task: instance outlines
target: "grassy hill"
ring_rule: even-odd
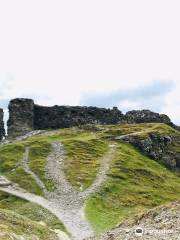
[[[116,149],[115,156],[111,164],[108,176],[100,192],[95,194],[87,200],[85,209],[86,217],[97,233],[104,232],[115,226],[125,219],[147,209],[180,199],[180,180],[179,173],[171,171],[161,163],[143,155],[140,151],[130,144],[122,140],[116,140],[115,137],[136,132],[139,138],[143,139],[147,138],[150,133],[157,133],[163,136],[170,136],[174,139],[180,137],[180,133],[176,130],[164,124],[159,124],[142,124],[90,126],[86,126],[79,128],[66,129],[51,131],[47,131],[35,136],[19,141],[14,141],[8,144],[0,146],[0,175],[6,176],[10,180],[26,190],[39,195],[43,195],[43,193],[31,176],[24,171],[21,165],[21,160],[26,147],[30,146],[30,154],[29,165],[32,171],[38,175],[49,191],[53,191],[56,187],[52,180],[48,179],[45,170],[46,160],[51,151],[51,142],[61,142],[64,147],[64,159],[65,163],[64,170],[66,177],[73,186],[79,191],[87,189],[93,182],[99,170],[102,158],[108,150],[108,144],[116,144]],[[11,210],[28,218],[34,221],[43,221],[51,228],[65,230],[64,226],[53,215],[48,212],[44,214],[44,210],[38,206],[0,192],[0,208]],[[173,140],[169,146],[173,152],[180,153],[180,142]]]
[[[27,218],[17,214],[11,211],[5,210],[0,209],[0,239],[3,240],[7,240],[26,239],[33,240],[37,239],[46,240],[58,240],[56,234],[49,230],[47,226],[42,226],[42,225]]]

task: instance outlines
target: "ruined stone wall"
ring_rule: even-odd
[[[122,121],[123,115],[121,111],[116,108],[110,109],[101,108],[93,107],[84,107],[76,106],[72,107],[68,106],[58,106],[48,107],[36,105],[33,100],[29,99],[14,99],[10,101],[9,106],[8,134],[9,136],[13,137],[25,134],[30,131],[40,129],[52,129],[65,128],[87,124],[114,124]]]
[[[13,137],[21,135],[31,131],[34,130],[34,101],[30,99],[25,99],[21,98],[23,99],[14,99],[10,101],[9,106],[9,119],[7,124],[8,126],[8,135]]]
[[[13,137],[25,134],[30,131],[35,130],[42,129],[40,130],[52,129],[65,128],[87,124],[106,124],[129,123],[147,123],[156,122],[165,123],[174,126],[168,116],[152,112],[148,110],[132,111],[128,112],[123,116],[122,112],[115,107],[113,109],[109,109],[93,107],[69,106],[58,106],[48,107],[36,105],[33,100],[29,99],[14,99],[10,101],[9,108],[8,133],[9,136]]]
[[[3,109],[0,108],[0,140],[2,140],[5,135],[4,123],[3,118],[4,116]]]
[[[75,107],[68,106],[64,106],[44,107],[36,105],[35,104],[34,111],[34,129],[50,129],[65,128],[87,124],[114,124],[122,121],[123,117],[123,114],[117,108],[109,109],[93,107],[87,107],[73,106]]]

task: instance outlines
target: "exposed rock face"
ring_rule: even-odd
[[[7,124],[8,126],[8,135],[13,137],[16,136],[25,134],[28,132],[32,131],[34,128],[34,104],[33,100],[29,99],[25,99],[21,98],[23,99],[14,99],[10,101],[9,106],[9,119]]]
[[[172,124],[170,119],[167,115],[161,114],[156,113],[149,110],[132,110],[134,111],[130,111],[125,114],[125,118],[128,123],[149,123],[153,122],[164,123],[171,125]]]
[[[4,113],[3,114],[3,109],[0,109],[0,140],[2,140],[5,135],[4,123],[3,119]]]
[[[10,101],[9,108],[9,113],[10,117],[8,121],[8,135],[13,137],[26,134],[28,132],[35,130],[42,130],[51,129],[66,128],[76,126],[81,126],[87,124],[106,124],[129,123],[139,123],[156,122],[165,123],[174,126],[171,122],[168,116],[152,112],[148,110],[136,111],[131,111],[123,115],[122,112],[115,107],[112,109],[99,108],[95,107],[65,106],[58,106],[48,107],[36,105],[33,100],[29,99],[15,99]]]
[[[123,139],[133,145],[144,154],[149,157],[164,164],[167,167],[172,170],[180,169],[180,154],[179,154],[175,151],[171,151],[171,146],[173,142],[179,142],[180,140],[180,139],[176,139],[171,137],[172,136],[163,136],[157,133],[150,133],[148,137],[142,139],[138,136],[128,136]]]

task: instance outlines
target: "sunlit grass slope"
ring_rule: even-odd
[[[169,171],[163,166],[141,154],[130,145],[122,142],[118,143],[116,155],[112,164],[111,170],[109,174],[108,179],[104,185],[100,193],[94,195],[91,199],[87,201],[86,211],[86,215],[96,232],[102,232],[110,229],[126,218],[132,215],[149,208],[160,205],[164,203],[180,199],[180,179],[176,174]]]
[[[26,217],[34,221],[38,222],[42,222],[52,229],[59,229],[63,231],[66,231],[65,227],[63,225],[56,216],[52,215],[49,211],[43,208],[38,205],[21,199],[16,197],[0,191],[0,209],[5,209],[9,210],[14,211],[18,214]]]
[[[104,155],[106,152],[108,147],[106,142],[105,141],[92,139],[93,140],[87,141],[71,141],[64,143],[66,155],[65,166],[65,171],[67,178],[71,183],[74,186],[82,191],[83,190],[84,190],[91,185],[96,176],[97,175],[100,164],[100,160]]]
[[[113,141],[114,137],[135,132],[138,132],[139,137],[143,138],[147,137],[149,133],[155,132],[163,135],[180,136],[179,132],[164,124],[134,124],[126,125],[97,125],[96,130],[89,128],[76,128],[47,131],[40,134],[21,141],[14,141],[6,145],[0,147],[0,174],[5,176],[12,181],[28,191],[36,194],[43,195],[41,190],[31,176],[26,174],[22,168],[21,161],[26,146],[30,147],[29,165],[33,172],[37,174],[49,191],[53,191],[55,186],[51,179],[48,179],[45,172],[46,160],[51,151],[51,142],[62,142],[64,147],[65,174],[70,183],[79,190],[83,190],[90,186],[94,180],[99,169],[100,162],[107,151],[109,142]],[[115,157],[112,163],[109,175],[100,193],[95,195],[87,201],[86,212],[86,216],[96,231],[99,232],[104,231],[113,227],[125,218],[142,210],[175,200],[180,198],[180,179],[176,173],[171,172],[155,161],[146,157],[129,145],[121,141],[116,141],[117,147]],[[47,217],[47,222],[40,214],[42,209],[35,205],[0,193],[0,208],[11,209],[36,221],[45,221],[49,226],[53,227],[62,228],[61,223],[57,223],[55,218],[50,222]],[[172,151],[180,152],[180,142],[173,142],[171,146]],[[13,203],[16,207],[13,209]]]
[[[3,240],[27,239],[31,240],[35,239],[46,240],[58,240],[56,234],[51,231],[50,230],[47,226],[43,226],[34,222],[29,219],[25,217],[23,217],[13,212],[6,210],[4,210],[0,209],[0,239]]]

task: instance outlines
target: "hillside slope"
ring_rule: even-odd
[[[33,136],[29,135],[14,141],[1,144],[0,149],[0,175],[3,175],[13,183],[12,192],[10,188],[1,188],[0,197],[0,208],[10,209],[37,222],[42,221],[51,229],[59,229],[66,232],[68,231],[79,240],[95,233],[101,233],[111,229],[128,217],[160,205],[180,199],[179,155],[180,151],[179,132],[167,125],[163,124],[150,124],[105,125],[100,125],[94,126],[88,125],[80,128],[62,129],[60,130],[37,132],[39,134]],[[33,196],[40,196],[46,204],[38,204],[38,200],[34,203],[30,202],[28,193],[35,194]],[[11,195],[13,191],[18,193],[15,197]],[[141,149],[138,143],[145,143]],[[24,197],[26,201],[19,198],[18,196]],[[159,137],[151,138],[152,134]],[[152,153],[159,157],[153,157]],[[151,140],[145,141],[150,138]]]
[[[10,240],[25,239],[32,240],[58,240],[58,239],[57,235],[48,229],[48,227],[37,223],[32,221],[29,219],[21,216],[10,211],[0,209],[0,239],[3,240]]]
[[[142,214],[140,214],[123,222],[116,228],[106,234],[103,235],[96,238],[91,238],[91,240],[122,240],[126,239],[133,240],[139,238],[143,240],[170,240],[168,239],[175,240],[180,240],[180,202],[172,202],[174,203],[167,204],[163,206],[155,208]]]

